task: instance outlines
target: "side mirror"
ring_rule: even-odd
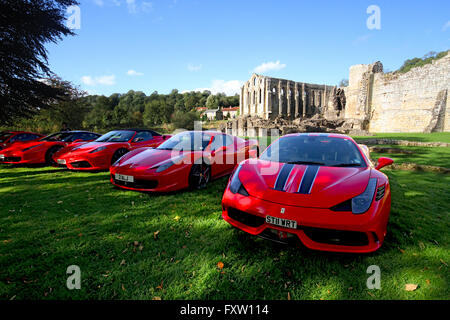
[[[213,156],[217,155],[216,154],[216,153],[225,151],[226,150],[226,146],[221,146],[221,147],[217,149],[212,151],[211,154]]]
[[[378,159],[378,162],[375,168],[375,169],[379,170],[384,167],[392,164],[393,162],[394,164],[394,160],[390,158],[384,157],[382,157]]]

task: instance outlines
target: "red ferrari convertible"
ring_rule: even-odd
[[[379,171],[382,167],[392,164],[394,160],[387,158],[379,158],[376,166],[373,166],[363,148],[348,136],[333,134],[289,134],[272,143],[258,159],[244,161],[235,170],[224,193],[222,201],[223,212],[222,217],[233,226],[253,235],[283,243],[299,239],[307,248],[326,251],[367,253],[377,250],[382,244],[386,233],[391,204],[391,195],[388,177]]]
[[[4,132],[0,132],[0,150],[5,149],[9,147],[15,143],[25,142],[35,140],[44,137],[44,135],[36,133],[31,132],[19,131],[2,131]]]
[[[141,148],[127,154],[110,167],[111,183],[122,188],[141,191],[164,192],[175,191],[189,187],[196,188],[204,188],[211,179],[230,174],[238,162],[251,157],[256,157],[258,153],[258,142],[254,140],[246,140],[218,132],[186,131],[174,136],[156,148]]]
[[[45,163],[50,165],[54,165],[52,156],[59,150],[70,145],[75,146],[86,141],[94,140],[100,136],[99,134],[85,131],[66,131],[52,134],[37,140],[29,141],[30,142],[15,143],[10,147],[0,151],[0,162],[15,164],[41,164]]]
[[[74,170],[90,170],[94,171],[103,170],[108,170],[112,164],[128,152],[135,149],[145,147],[156,147],[169,138],[171,136],[162,135],[151,130],[137,129],[129,129],[125,130],[119,130],[111,131],[100,137],[95,141],[75,147],[70,146],[57,152],[53,157],[54,161],[59,165],[65,166],[69,169]]]

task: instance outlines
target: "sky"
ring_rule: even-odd
[[[176,88],[181,92],[196,90],[210,90],[214,93],[221,92],[231,95],[239,92],[239,87],[255,73],[303,82],[334,85],[347,78],[350,66],[381,61],[388,72],[398,69],[406,59],[423,56],[430,51],[438,52],[450,49],[450,0],[409,1],[351,0],[330,1],[271,0],[79,0],[79,16],[74,10],[67,13],[68,23],[76,27],[74,36],[66,37],[56,44],[47,45],[50,67],[53,72],[91,94],[109,95],[134,90],[150,94],[155,91],[165,94]]]

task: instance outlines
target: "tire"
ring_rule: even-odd
[[[206,188],[207,185],[211,178],[211,166],[204,163],[200,164],[194,164],[191,168],[189,176],[189,186],[193,189],[202,189]]]
[[[58,151],[64,147],[61,146],[57,146],[50,148],[46,153],[45,158],[45,162],[46,164],[51,166],[56,165],[56,163],[53,159],[53,155]]]
[[[128,151],[127,149],[118,149],[113,155],[111,161],[111,165],[113,164],[124,155],[129,152]]]

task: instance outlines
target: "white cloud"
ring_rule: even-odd
[[[126,0],[127,5],[128,9],[129,12],[132,13],[137,13],[137,8],[136,1],[134,0]]]
[[[145,73],[134,71],[136,70],[131,69],[127,71],[127,75],[132,76],[143,76],[144,74]]]
[[[373,34],[364,34],[366,35],[358,36],[353,42],[354,46],[355,45],[367,42],[371,37],[372,39]]]
[[[446,22],[443,27],[442,30],[445,31],[450,28],[450,20]]]
[[[193,90],[186,90],[182,91],[182,93],[189,92],[189,91],[202,92],[206,90],[210,91],[212,94],[223,93],[224,93],[229,96],[237,94],[239,94],[241,86],[245,83],[244,82],[237,80],[232,80],[228,81],[222,80],[213,80],[211,86],[208,88],[197,88]]]
[[[91,76],[83,76],[81,79],[82,83],[89,86],[95,86],[100,85],[111,86],[115,84],[116,82],[115,75],[106,75],[102,76],[96,77],[95,78]]]
[[[202,65],[200,64],[198,65],[188,64],[187,69],[192,72],[194,72],[198,71],[202,69]]]
[[[95,4],[99,6],[103,6],[104,3],[103,0],[93,0]]]
[[[152,12],[153,10],[153,3],[151,2],[144,1],[142,4],[142,10],[147,13]]]
[[[283,69],[286,67],[286,64],[281,64],[279,60],[275,61],[277,62],[265,62],[258,66],[254,68],[254,72],[257,73],[262,73],[270,71],[275,71]]]

